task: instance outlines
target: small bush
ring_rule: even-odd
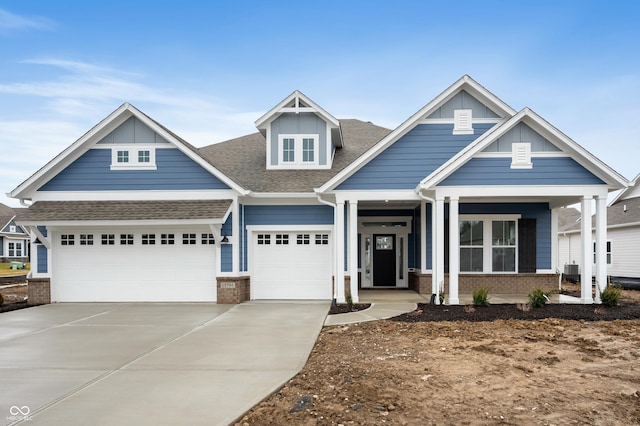
[[[531,307],[535,308],[544,307],[549,300],[548,294],[543,291],[539,286],[531,292],[528,296]]]
[[[603,305],[608,306],[614,307],[619,305],[619,301],[621,296],[621,292],[622,288],[616,285],[608,285],[605,290],[601,294],[601,300]]]
[[[347,304],[351,309],[354,305],[352,297],[349,291],[345,296],[345,300]]]
[[[473,291],[472,295],[473,299],[473,305],[478,306],[488,306],[489,304],[488,297],[489,287],[484,286],[474,290]]]

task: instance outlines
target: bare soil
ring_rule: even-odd
[[[387,320],[324,328],[303,370],[280,390],[251,410],[237,425],[368,425],[373,424],[426,425],[495,424],[574,425],[623,425],[640,424],[640,319],[615,319],[617,315],[640,318],[640,292],[624,291],[621,306],[615,309],[594,305],[548,305],[537,312],[545,318],[531,319],[490,319],[490,312],[522,312],[514,305],[494,305],[484,308],[460,307],[464,320],[429,319],[423,312],[433,310],[433,306],[423,306],[422,311]],[[561,316],[580,309],[583,319],[566,319]]]

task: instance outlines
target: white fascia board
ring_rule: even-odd
[[[370,191],[335,191],[336,202],[355,201],[381,201],[385,200],[394,201],[405,201],[422,200],[414,190],[395,190],[391,191],[387,190],[372,190]]]
[[[339,127],[339,122],[336,118],[321,107],[301,92],[296,90],[254,122],[256,127],[260,129],[264,128],[266,123],[270,123],[281,114],[287,112],[297,113],[304,112],[312,112],[320,116],[334,127]],[[311,107],[300,107],[294,108],[286,107],[284,106],[297,97],[302,100]]]
[[[31,197],[24,195],[36,187],[40,187],[47,181],[87,151],[91,145],[116,128],[134,114],[130,111],[132,106],[128,103],[124,103],[64,150],[8,194],[10,197],[19,199]]]
[[[254,232],[270,232],[285,231],[289,231],[293,230],[302,232],[309,231],[315,231],[332,232],[334,228],[334,225],[247,225],[246,228],[249,233]]]
[[[514,200],[519,198],[534,197],[540,198],[598,196],[607,197],[607,189],[601,186],[579,185],[572,186],[554,185],[543,186],[539,185],[535,186],[515,185],[496,185],[494,186],[444,186],[436,188],[436,195],[443,197],[451,196],[461,198],[503,198],[507,197]]]
[[[121,227],[160,226],[200,225],[208,225],[217,224],[222,225],[226,221],[226,217],[221,219],[186,219],[156,220],[85,220],[65,221],[25,222],[20,222],[26,226],[46,226],[48,230],[55,230],[59,228],[68,228],[72,227],[77,228],[104,227]],[[225,215],[228,217],[229,212]]]
[[[604,181],[609,185],[609,190],[619,189],[628,185],[628,181],[600,160],[595,157],[529,108],[524,108],[513,117],[494,128],[489,130],[447,162],[437,169],[422,181],[419,186],[426,189],[435,186],[496,140],[521,122],[526,124],[566,152],[581,165]]]
[[[285,205],[321,205],[315,194],[305,193],[301,194],[295,193],[261,193],[258,197],[253,195],[239,199],[239,202],[244,205]]]
[[[640,181],[640,174],[639,174],[631,181],[629,181],[629,186],[626,188],[620,191],[610,203],[608,206],[615,204],[618,200],[623,199],[626,193],[633,190]]]
[[[228,190],[170,190],[166,191],[156,190],[147,190],[99,191],[44,191],[35,193],[32,202],[43,201],[145,201],[160,200],[164,201],[179,200],[198,200],[235,199],[238,195],[236,191],[230,189]]]
[[[321,187],[319,189],[320,192],[325,192],[336,187],[387,148],[407,133],[442,105],[462,90],[466,90],[471,94],[485,102],[493,105],[498,111],[496,111],[510,117],[517,113],[515,110],[494,95],[466,74],[422,108],[415,113],[402,123],[388,135],[353,162]]]

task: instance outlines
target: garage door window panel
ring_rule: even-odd
[[[289,243],[289,235],[287,234],[276,234],[276,238],[275,243],[277,245],[288,245]]]
[[[202,239],[201,241],[203,245],[214,245],[215,243],[215,239],[213,234],[209,233],[210,234],[204,233],[202,235]]]
[[[120,244],[123,245],[133,245],[134,243],[134,235],[132,234],[120,234]]]
[[[194,245],[197,243],[196,234],[194,233],[184,233],[183,236],[183,245]]]
[[[174,245],[175,243],[175,235],[173,234],[161,234],[161,245]]]
[[[93,245],[93,235],[91,234],[80,234],[80,245],[83,246]]]
[[[142,234],[142,245],[155,245],[156,239],[156,238],[155,234]]]
[[[74,240],[74,235],[72,234],[62,234],[61,237],[61,245],[64,246],[70,246],[74,245],[75,241]]]
[[[104,245],[115,245],[115,234],[102,234],[101,237],[101,244]]]

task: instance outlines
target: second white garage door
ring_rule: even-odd
[[[54,233],[53,274],[51,285],[52,301],[61,302],[112,302],[135,301],[216,301],[216,256],[213,236],[204,229],[174,229],[150,228],[146,229],[113,229],[109,230],[91,229],[63,229]]]
[[[252,233],[252,257],[251,299],[332,299],[332,245],[329,232],[261,232],[257,231]]]

